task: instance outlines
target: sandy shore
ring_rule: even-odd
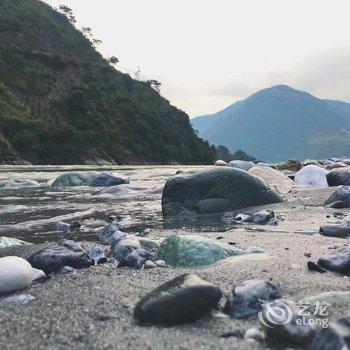
[[[63,275],[54,276],[43,283],[37,283],[24,292],[33,295],[36,299],[27,305],[19,306],[0,304],[0,349],[191,349],[252,349],[261,347],[233,337],[225,339],[219,335],[234,330],[245,330],[253,325],[260,326],[256,320],[240,321],[218,315],[205,318],[193,324],[168,328],[138,325],[133,316],[133,309],[139,298],[149,291],[168,280],[185,272],[194,272],[217,285],[226,293],[238,283],[248,279],[271,279],[279,285],[284,296],[296,301],[311,295],[333,290],[349,290],[349,278],[332,273],[321,274],[308,272],[306,265],[308,260],[315,260],[328,254],[333,246],[345,244],[345,240],[315,235],[311,236],[295,233],[297,229],[316,229],[323,223],[337,221],[333,214],[341,210],[323,208],[323,202],[334,189],[329,188],[322,190],[299,190],[289,195],[289,202],[268,206],[284,216],[286,220],[274,227],[260,226],[240,226],[224,232],[201,232],[203,236],[214,238],[222,236],[221,242],[234,242],[240,247],[260,246],[267,250],[269,258],[260,260],[228,260],[211,266],[198,269],[183,269],[161,268],[146,270],[133,270],[129,268],[116,268],[111,264],[100,265],[84,270],[77,270],[77,276]],[[43,245],[32,246],[0,250],[0,256],[11,255],[28,256]],[[198,234],[198,231],[168,230],[152,231],[151,237],[160,238],[176,233]],[[350,312],[349,305],[330,309],[332,319]],[[87,249],[92,243],[81,242]],[[305,256],[305,252],[311,254],[311,258]]]

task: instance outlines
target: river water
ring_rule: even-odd
[[[56,224],[61,221],[70,223],[77,220],[84,225],[80,231],[64,237],[76,240],[96,240],[96,233],[97,229],[106,225],[105,219],[111,215],[117,215],[121,217],[121,223],[125,232],[139,233],[148,228],[153,229],[174,228],[179,227],[200,230],[223,230],[227,229],[219,218],[207,218],[199,220],[169,221],[163,220],[161,210],[161,198],[162,190],[167,179],[175,174],[180,169],[185,171],[203,168],[199,166],[11,166],[0,166],[0,180],[9,179],[27,179],[34,180],[40,183],[40,187],[9,189],[0,189],[0,236],[14,237],[35,243],[59,239],[61,234],[56,231]],[[53,180],[65,172],[74,171],[108,171],[130,177],[130,184],[121,185],[102,191],[108,193],[98,193],[102,189],[83,186],[79,187],[55,188],[49,185]]]

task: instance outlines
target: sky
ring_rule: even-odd
[[[99,50],[107,57],[114,55],[119,58],[119,68],[132,74],[139,69],[144,79],[156,79],[162,83],[161,92],[172,104],[185,111],[192,117],[216,112],[239,100],[243,99],[260,89],[279,84],[285,84],[311,93],[317,97],[350,101],[350,0],[98,0],[45,0],[55,7],[63,3],[72,9],[78,21],[77,27],[90,26],[96,38],[102,40]]]

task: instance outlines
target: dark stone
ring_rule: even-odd
[[[288,161],[282,164],[278,164],[277,166],[277,170],[288,170],[294,172],[298,172],[302,167],[302,165],[300,161],[296,160],[288,160]]]
[[[345,238],[349,237],[350,233],[350,231],[348,227],[343,224],[331,223],[333,224],[326,224],[320,227],[319,233],[324,236],[332,237]]]
[[[254,223],[264,223],[268,222],[274,218],[275,216],[274,212],[271,210],[261,210],[263,211],[256,212],[250,215],[250,221]]]
[[[102,243],[112,246],[125,238],[126,234],[120,231],[116,223],[117,222],[113,222],[98,231],[97,234]]]
[[[220,337],[225,338],[235,337],[236,338],[243,339],[243,337],[244,335],[242,331],[238,330],[233,330],[233,331],[221,334]]]
[[[216,308],[222,295],[221,289],[193,274],[184,274],[162,285],[145,296],[139,301],[134,310],[134,315],[138,320],[142,322],[169,326],[174,325],[192,322],[207,314],[212,309]]]
[[[146,261],[150,259],[152,255],[150,252],[144,249],[139,248],[134,250],[125,257],[119,261],[118,267],[128,267],[137,268],[139,269],[143,267]]]
[[[134,250],[141,248],[138,242],[132,241],[130,241],[126,239],[127,240],[123,240],[111,247],[111,249],[108,255],[114,258],[118,263],[121,261]]]
[[[322,273],[326,273],[328,271],[323,268],[322,268],[315,263],[311,261],[309,261],[307,262],[307,266],[310,272],[311,271]]]
[[[85,251],[79,244],[72,241],[67,240],[63,240],[59,242],[41,250],[31,255],[28,259],[29,263],[35,268],[43,270],[46,274],[58,272],[62,267],[67,266],[79,269],[89,267],[94,264],[94,262]]]
[[[259,315],[259,320],[265,329],[267,341],[273,344],[282,344],[290,346],[291,344],[296,345],[301,345],[306,348],[308,344],[312,341],[314,334],[314,330],[307,321],[309,316],[302,316],[300,310],[292,301],[282,299],[278,299],[268,303],[264,303],[262,311]],[[307,322],[304,323],[303,320]]]
[[[345,167],[347,168],[338,168],[331,171],[327,174],[327,181],[330,187],[331,186],[337,186],[341,185],[350,186],[350,167]]]
[[[333,194],[325,201],[325,206],[327,207],[340,208],[350,208],[350,187],[344,186],[339,186]]]
[[[322,328],[317,332],[315,336],[311,345],[310,350],[346,350],[350,348],[350,317],[348,316],[343,318],[342,318],[335,322],[330,323],[328,327]]]
[[[335,250],[331,253],[325,258],[320,258],[318,261],[318,265],[323,268],[331,271],[338,272],[342,274],[349,274],[350,272],[350,246],[345,246],[343,247]]]
[[[283,202],[282,197],[273,189],[269,187],[261,180],[245,171],[228,167],[216,167],[208,170],[207,169],[195,172],[187,172],[168,179],[163,190],[162,201],[163,216],[172,216],[180,214],[201,214],[225,212],[247,207],[273,203]]]
[[[81,226],[80,222],[76,221],[72,223],[69,228],[70,228],[70,231],[75,231],[80,230]]]
[[[276,285],[268,281],[258,280],[248,280],[236,286],[232,291],[228,297],[227,301],[225,305],[225,312],[229,314],[233,318],[247,318],[256,315],[262,308],[260,300],[271,301],[282,297]]]
[[[122,184],[126,184],[130,183],[130,179],[120,176],[116,176],[106,172],[98,175],[98,177],[93,180],[90,185],[92,187],[107,187],[114,186]]]

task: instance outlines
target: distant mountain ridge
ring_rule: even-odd
[[[350,103],[331,100],[322,100],[306,92],[297,90],[285,85],[277,85],[272,87],[258,91],[244,100],[234,103],[216,114],[197,117],[191,120],[193,127],[197,130],[200,137],[215,145],[223,145],[233,152],[240,148],[259,159],[271,162],[277,162],[292,158],[302,159],[311,158],[350,157]]]

